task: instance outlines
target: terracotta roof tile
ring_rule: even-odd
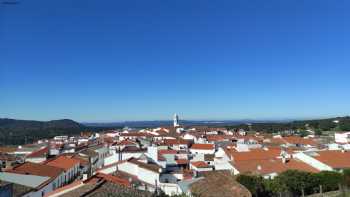
[[[37,151],[33,152],[25,157],[27,157],[27,158],[42,157],[46,157],[48,155],[49,149],[50,148],[47,147],[43,148]]]
[[[281,149],[270,149],[266,150],[262,149],[253,149],[249,151],[245,152],[242,152],[232,151],[232,149],[229,149],[225,152],[234,158],[232,159],[235,161],[258,160],[263,159],[268,159],[275,158],[279,156],[281,152]]]
[[[318,170],[303,162],[296,159],[290,159],[285,163],[282,162],[282,159],[262,159],[260,160],[253,160],[235,161],[233,165],[240,173],[245,173],[250,172],[256,174],[264,175],[274,173],[279,173],[283,172],[287,170],[297,170],[309,172],[319,172]]]
[[[350,152],[335,151],[331,151],[330,150],[326,151],[321,151],[317,152],[318,155],[313,157],[316,159],[335,169],[337,169],[350,168]]]
[[[106,174],[102,173],[99,173],[94,176],[102,178],[105,180],[119,185],[120,185],[128,187],[130,187],[130,182],[126,179],[122,179],[122,178],[111,175]]]
[[[178,159],[176,160],[175,160],[177,164],[182,165],[187,164],[190,162],[186,159]]]
[[[208,168],[209,166],[206,162],[202,161],[194,161],[196,162],[191,162],[191,166],[192,165],[198,168]]]
[[[168,149],[164,150],[158,150],[158,154],[162,154],[160,155],[165,154],[177,154],[177,151],[175,150],[171,150]]]
[[[211,150],[215,148],[214,144],[193,144],[191,147],[191,149],[206,150]]]
[[[80,165],[80,161],[77,159],[71,158],[64,156],[59,156],[55,158],[46,162],[45,164],[49,166],[53,166],[59,168],[64,169],[65,171],[70,169],[74,167],[76,165]]]
[[[189,143],[189,141],[182,139],[165,139],[164,142],[164,144],[169,146],[174,145],[181,145],[179,144],[184,145],[188,145]]]
[[[224,141],[226,138],[224,136],[216,135],[207,135],[206,137],[208,141]]]
[[[54,167],[41,164],[34,163],[28,162],[26,162],[24,163],[14,167],[13,169],[6,171],[8,172],[22,174],[27,174],[39,176],[43,176],[50,177],[50,179],[49,179],[40,185],[39,184],[38,188],[41,188],[45,186],[52,181],[62,173],[63,173],[63,170],[59,168]]]

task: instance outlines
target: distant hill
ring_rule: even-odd
[[[129,121],[117,122],[95,123],[82,123],[87,126],[102,127],[114,127],[116,126],[121,127],[125,127],[125,126],[133,128],[152,128],[162,126],[166,126],[173,125],[173,121],[167,120],[156,120],[152,121]],[[270,122],[281,122],[281,121],[253,120],[180,120],[180,124],[182,125],[189,126],[206,126],[221,127],[231,125],[236,125],[254,122],[261,122],[265,123]],[[282,121],[285,122],[287,121]]]
[[[57,135],[74,135],[78,134],[82,131],[89,129],[89,128],[81,124],[69,119],[46,121],[19,120],[13,119],[0,119],[0,144],[23,144],[26,142],[30,143],[35,140],[45,138],[50,138]]]
[[[350,119],[349,115],[344,117],[339,117],[322,119],[306,120],[248,120],[250,119],[242,120],[201,120],[180,120],[180,124],[186,126],[203,126],[216,127],[241,128],[248,130],[261,131],[270,133],[273,132],[287,130],[301,130],[312,129],[322,131],[341,131],[350,130]],[[174,123],[171,121],[124,121],[126,122],[94,123],[83,123],[87,126],[100,127],[111,127],[115,126],[122,127],[126,126],[134,128],[149,128],[170,125]]]
[[[69,119],[46,121],[19,120],[13,119],[0,119],[0,145],[30,143],[38,139],[51,138],[58,135],[79,135],[81,131],[98,131],[110,129],[117,129],[125,126],[134,127],[155,127],[167,125],[171,125],[172,121],[134,121],[114,123],[86,123],[82,124]],[[247,130],[260,131],[269,133],[286,130],[300,130],[313,129],[316,131],[350,131],[350,116],[341,117],[322,119],[291,121],[257,121],[251,120],[229,121],[192,121],[184,120],[180,123],[187,126],[194,125],[204,125],[212,127],[217,127],[217,126],[235,129],[242,128]]]
[[[278,131],[289,130],[301,130],[312,129],[317,132],[328,131],[350,131],[350,119],[349,115],[344,117],[339,117],[323,119],[306,120],[302,120],[285,122],[253,122],[250,124],[243,124],[228,126],[228,128],[236,128],[234,129],[242,128],[247,130],[260,131],[270,133]]]

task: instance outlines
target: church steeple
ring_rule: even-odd
[[[177,114],[176,113],[174,114],[173,125],[175,127],[179,127],[180,126],[179,123],[179,118]]]

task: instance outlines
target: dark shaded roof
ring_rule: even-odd
[[[103,182],[97,186],[92,190],[87,193],[84,194],[84,196],[89,197],[106,197],[115,196],[115,194],[119,194],[117,195],[121,197],[124,196],[143,197],[149,197],[153,195],[149,192],[142,191],[117,185],[110,182]]]
[[[29,192],[33,190],[33,188],[18,184],[6,182],[4,181],[0,181],[0,186],[12,185],[13,192],[13,196],[11,197],[20,197]]]
[[[214,161],[214,159],[215,155],[213,154],[205,154],[204,156],[204,160],[207,161]]]
[[[20,158],[18,158],[15,156],[11,154],[3,153],[0,152],[0,160],[3,161],[15,161],[19,159]]]
[[[97,157],[98,155],[99,154],[95,151],[90,149],[85,149],[81,151],[80,152],[80,153],[86,155],[90,157]]]
[[[84,194],[92,190],[99,185],[91,184],[86,184],[82,186],[66,193],[62,195],[59,196],[62,197],[77,197],[84,196]]]
[[[105,197],[118,196],[122,197],[123,196],[144,197],[150,197],[151,193],[143,191],[141,191],[131,188],[119,185],[109,181],[101,179],[97,179],[96,182],[87,183],[82,186],[78,188],[68,192],[60,196],[61,197]]]
[[[13,169],[6,171],[8,172],[22,174],[26,174],[39,176],[43,176],[50,177],[50,179],[49,179],[39,186],[38,188],[40,188],[53,180],[60,175],[63,171],[62,169],[55,167],[42,164],[33,163],[29,162],[25,162],[25,163],[17,165]]]
[[[121,151],[124,152],[146,152],[146,149],[142,149],[135,146],[127,146]]]
[[[191,192],[196,195],[203,197],[230,197],[234,196],[247,197],[251,197],[251,193],[243,186],[236,181],[233,175],[228,171],[211,171],[213,172],[209,172],[203,173],[205,178],[198,181],[194,183],[190,186],[191,188]]]
[[[141,162],[134,158],[131,158],[127,160],[129,162],[137,165],[141,168],[142,168],[158,173],[160,173],[160,169],[161,169],[158,165],[154,164],[145,163]]]

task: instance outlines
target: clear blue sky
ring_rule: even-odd
[[[350,108],[350,0],[232,0],[224,1],[202,0],[124,0],[18,0],[18,5],[0,5],[0,117],[43,120],[69,118],[79,121],[111,121],[169,119],[176,112],[186,119],[230,119],[305,118],[349,115]]]

